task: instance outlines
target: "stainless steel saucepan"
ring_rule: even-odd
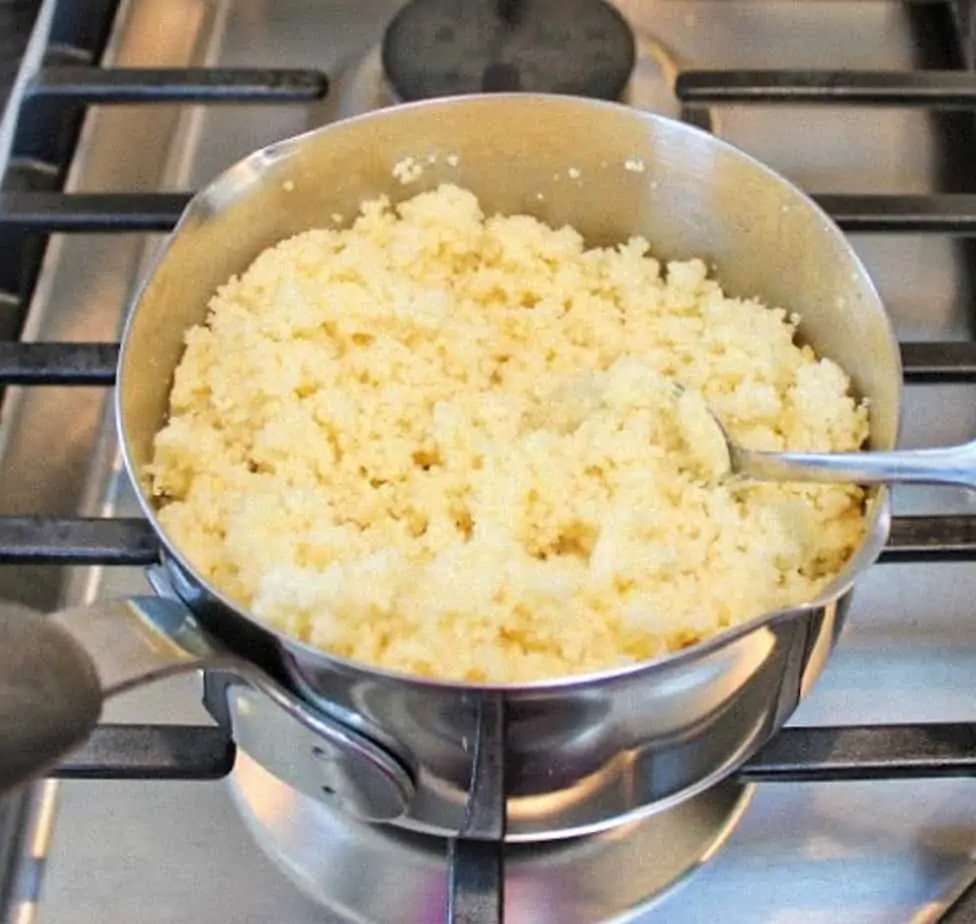
[[[7,784],[45,767],[87,734],[100,713],[102,696],[174,671],[219,665],[237,678],[228,688],[228,709],[237,746],[286,782],[358,815],[440,835],[520,840],[558,838],[597,830],[673,805],[733,772],[784,724],[822,671],[842,626],[854,581],[878,556],[888,536],[890,513],[886,488],[872,491],[865,541],[836,581],[810,605],[763,616],[683,652],[626,668],[528,685],[495,687],[417,679],[342,660],[278,634],[204,582],[160,526],[145,474],[154,435],[164,422],[169,391],[187,328],[202,321],[212,292],[270,245],[340,214],[353,216],[362,200],[386,193],[394,202],[448,180],[473,190],[488,211],[531,213],[550,223],[574,225],[593,245],[617,242],[639,232],[662,258],[704,257],[731,294],[752,295],[802,314],[802,337],[851,373],[858,393],[870,398],[871,448],[888,450],[896,443],[902,382],[899,355],[888,319],[867,273],[838,228],[800,191],[747,155],[699,130],[624,106],[566,97],[513,94],[466,97],[395,107],[335,124],[261,150],[226,171],[192,200],[134,304],[122,343],[117,388],[118,425],[129,472],[165,551],[158,597],[104,603],[40,620],[6,612],[0,622],[4,682],[11,693],[0,698],[4,770]],[[403,186],[392,167],[409,156],[425,166],[419,181]],[[491,767],[497,781],[504,756],[501,803],[481,796]],[[64,725],[63,691],[72,690],[73,725]]]

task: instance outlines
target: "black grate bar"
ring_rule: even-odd
[[[0,342],[0,385],[111,385],[115,381],[119,347],[113,343],[30,343]]]
[[[976,920],[976,881],[972,881],[964,890],[960,892],[942,914],[937,918],[937,924],[973,924]]]
[[[159,542],[148,521],[136,518],[71,518],[0,516],[0,564],[104,565],[149,565],[158,561]],[[906,516],[893,518],[890,541],[881,556],[880,561],[894,563],[976,561],[976,516]]]
[[[696,70],[682,73],[677,78],[675,91],[679,99],[688,104],[822,104],[946,108],[976,108],[976,74],[966,71],[945,71],[925,70],[908,72],[888,71],[800,70]]]
[[[139,725],[104,725],[97,728],[86,744],[58,767],[52,775],[64,779],[139,780],[214,780],[226,776],[234,766],[235,746],[224,729],[214,726]]]
[[[326,75],[318,71],[293,69],[221,69],[200,68],[180,69],[69,67],[44,67],[35,77],[26,91],[33,97],[54,98],[88,104],[115,104],[169,102],[178,103],[270,103],[314,101],[323,98],[329,89]]]
[[[976,725],[969,723],[933,724],[915,726],[903,725],[821,728],[789,728],[783,730],[753,758],[741,772],[743,779],[756,782],[817,782],[971,776],[976,774]]]
[[[831,194],[813,196],[818,203],[846,232],[866,232],[933,233],[964,235],[976,234],[976,194],[907,195],[837,195]]]
[[[482,841],[455,839],[449,844],[449,872],[447,920],[452,924],[501,924],[503,920],[505,869],[504,859],[505,851],[503,841]]]
[[[976,382],[976,341],[954,341],[950,342],[918,342],[901,344],[901,354],[905,382],[913,384],[943,384]]]
[[[885,563],[902,563],[976,561],[976,516],[897,516],[893,518],[889,541],[879,560]]]
[[[110,565],[149,565],[157,562],[159,557],[159,543],[148,521],[142,519],[106,518],[67,518],[0,516],[0,564]]]
[[[47,233],[62,232],[119,232],[168,231],[177,223],[190,197],[184,193],[81,193],[71,194],[36,192],[0,193],[0,227]]]
[[[119,347],[116,343],[73,343],[49,342],[11,343],[0,343],[0,385],[112,385],[115,379]],[[949,341],[945,342],[917,342],[901,344],[901,352],[905,382],[913,384],[944,384],[976,382],[976,341]]]
[[[108,194],[23,192],[0,194],[0,226],[42,232],[92,232],[167,231],[175,225],[190,198],[189,193],[112,193]],[[976,234],[976,194],[906,195],[853,195],[827,194],[812,197],[846,230],[852,232],[936,233],[966,235]]]
[[[926,725],[894,725],[784,729],[740,770],[742,779],[753,782],[815,782],[976,776],[976,725],[969,723],[938,723]],[[98,728],[90,740],[52,774],[61,778],[112,779],[218,779],[232,769],[235,748],[223,728],[213,726],[105,725]]]

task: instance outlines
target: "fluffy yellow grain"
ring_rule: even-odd
[[[727,298],[699,260],[660,266],[639,237],[613,249],[586,249],[579,233],[522,216],[484,216],[472,193],[447,185],[392,207],[384,200],[366,203],[352,228],[310,230],[270,248],[214,295],[206,325],[190,330],[171,394],[171,419],[157,436],[152,474],[165,528],[199,570],[232,598],[284,632],[346,658],[422,676],[513,683],[605,668],[675,650],[769,610],[808,600],[839,570],[863,536],[863,493],[855,487],[753,485],[718,479],[722,449],[700,414],[703,398],[737,440],[753,448],[850,450],[867,436],[866,412],[848,394],[849,379],[836,364],[795,343],[795,318],[754,301]],[[676,401],[672,382],[683,385],[686,397]]]

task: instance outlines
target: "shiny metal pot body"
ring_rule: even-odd
[[[704,257],[731,294],[751,295],[802,314],[801,336],[852,374],[858,392],[871,398],[872,447],[892,448],[897,436],[901,379],[898,350],[882,305],[867,274],[841,232],[807,197],[751,158],[699,130],[627,107],[572,98],[515,94],[460,98],[392,108],[336,124],[265,149],[232,167],[193,199],[133,306],[120,357],[117,412],[126,458],[146,512],[163,538],[168,588],[189,607],[205,635],[253,666],[251,676],[273,677],[277,706],[229,695],[237,744],[282,776],[302,776],[302,788],[328,800],[342,785],[317,785],[307,751],[339,767],[339,776],[406,780],[388,811],[371,813],[410,828],[447,835],[470,834],[472,767],[487,702],[503,708],[507,839],[550,839],[602,828],[674,804],[735,770],[785,722],[819,675],[841,630],[854,577],[875,560],[887,538],[890,502],[884,489],[872,496],[868,537],[846,570],[821,599],[799,610],[773,614],[671,657],[605,674],[526,686],[488,687],[423,681],[341,661],[264,628],[201,580],[158,524],[144,473],[154,436],[165,420],[169,392],[187,327],[202,321],[212,292],[267,247],[288,236],[357,212],[360,202],[383,193],[396,202],[448,180],[476,192],[487,212],[530,213],[552,224],[570,223],[592,244],[609,244],[640,233],[662,259]],[[283,701],[315,718],[333,740],[326,753],[303,734],[291,739],[273,730]],[[394,178],[393,167],[408,156],[424,167],[419,180],[405,185]],[[302,749],[301,767],[288,769],[291,748]]]

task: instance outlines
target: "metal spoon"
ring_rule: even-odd
[[[926,484],[951,484],[976,489],[976,441],[950,447],[900,451],[871,451],[844,453],[765,452],[745,449],[735,444],[726,436],[732,472],[744,475],[757,480],[783,482],[848,483],[864,485],[905,483]]]
[[[693,443],[702,443],[709,459],[713,478],[744,476],[758,481],[872,485],[905,483],[918,484],[949,484],[976,489],[976,440],[956,446],[916,450],[837,452],[779,452],[746,449],[735,442],[702,395],[672,381],[668,386],[677,402],[678,414],[687,429],[694,433]],[[727,462],[718,459],[727,454]]]
[[[866,485],[905,483],[924,484],[950,484],[976,488],[976,441],[950,447],[896,451],[866,451],[838,453],[778,452],[750,450],[736,444],[710,408],[699,403],[696,413],[705,412],[714,423],[725,443],[729,459],[729,474],[746,476],[759,481],[785,482],[842,483]]]
[[[759,481],[873,485],[902,483],[959,485],[976,489],[976,440],[957,446],[915,450],[811,453],[805,452],[778,452],[751,450],[737,444],[701,395],[670,379],[662,384],[661,398],[676,401],[678,415],[685,427],[694,433],[692,441],[707,460],[712,477],[745,476]],[[570,378],[554,391],[540,413],[540,419],[562,431],[575,427],[601,400],[601,389],[592,374],[586,373]]]

